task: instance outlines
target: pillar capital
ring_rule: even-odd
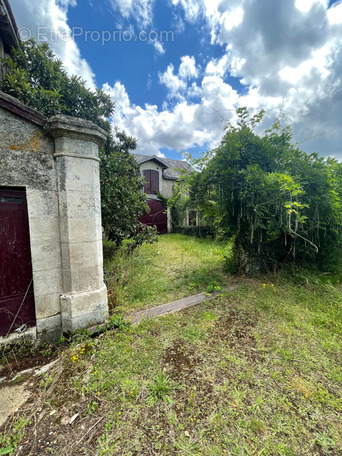
[[[94,142],[100,147],[105,144],[107,137],[107,133],[102,129],[92,122],[88,120],[62,115],[57,115],[47,119],[43,128],[50,133],[55,138],[67,137],[69,138],[90,141]]]

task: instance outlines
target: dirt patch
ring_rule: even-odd
[[[84,369],[80,369],[73,365],[70,360],[63,358],[52,367],[43,383],[41,378],[34,377],[30,379],[30,384],[26,383],[12,387],[2,387],[1,396],[7,399],[8,391],[16,398],[22,398],[26,401],[25,406],[17,410],[22,403],[13,403],[10,411],[2,422],[1,432],[3,436],[10,435],[13,430],[13,424],[21,419],[26,421],[24,438],[17,449],[18,453],[23,456],[44,455],[50,454],[58,456],[67,455],[89,455],[89,451],[96,448],[98,438],[102,435],[106,421],[106,415],[102,408],[101,400],[94,397],[81,394],[72,387],[72,380],[82,379],[85,374]],[[0,400],[0,410],[2,410],[2,405]]]
[[[195,370],[196,366],[201,365],[203,361],[201,356],[197,354],[195,348],[182,339],[176,339],[170,346],[165,349],[163,361],[166,365],[168,374],[172,378],[176,380],[181,380],[183,381],[189,378],[193,378],[196,372]]]
[[[25,370],[39,368],[51,362],[57,358],[57,354],[52,355],[44,355],[39,352],[35,353],[30,353],[23,355],[19,354],[20,357],[17,357],[13,354],[9,353],[5,359],[5,355],[1,360],[0,369],[0,377],[5,379],[3,384],[7,384],[10,379],[14,377],[19,373]]]
[[[57,409],[45,407],[42,409],[38,409],[36,414],[31,419],[31,423],[27,430],[25,437],[20,446],[20,455],[27,456],[51,454],[58,456],[63,455],[78,455],[82,456],[88,454],[90,450],[96,447],[97,439],[102,435],[105,422],[104,416],[100,414],[92,415],[85,413],[86,409],[86,400],[79,400],[75,397],[75,402]],[[87,451],[83,449],[87,447]]]
[[[225,341],[229,348],[245,352],[245,357],[255,360],[260,360],[260,354],[255,350],[256,340],[252,330],[256,326],[257,320],[257,315],[252,315],[244,311],[232,310],[228,314],[221,317],[216,321],[211,331],[210,337],[213,342],[218,340]]]

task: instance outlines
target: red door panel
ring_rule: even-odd
[[[0,188],[0,336],[6,335],[8,331],[12,332],[24,323],[29,327],[35,325],[35,310],[32,277],[32,270],[29,231],[26,195],[25,190],[16,190]]]
[[[167,234],[167,215],[166,211],[162,202],[157,200],[148,200],[147,203],[150,209],[149,213],[139,218],[139,221],[144,224],[151,226],[156,226],[158,234]]]

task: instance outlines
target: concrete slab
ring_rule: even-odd
[[[207,293],[202,293],[190,296],[182,299],[158,306],[129,314],[125,318],[126,321],[130,321],[133,325],[138,323],[143,320],[176,312],[192,306],[197,305],[205,301],[209,301],[216,298],[220,294],[223,292],[230,292],[235,290],[238,286],[238,284],[233,284],[219,292],[215,292],[208,295]]]
[[[26,383],[21,385],[13,386],[8,386],[1,389],[0,400],[0,428],[4,424],[9,417],[22,405],[27,401],[31,394],[26,388]]]

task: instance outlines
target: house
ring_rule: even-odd
[[[145,180],[144,192],[147,196],[147,203],[150,209],[149,213],[139,218],[140,222],[151,226],[156,225],[159,234],[164,234],[172,231],[172,221],[170,211],[165,208],[163,201],[164,198],[168,199],[172,196],[175,183],[182,178],[182,173],[192,169],[190,165],[184,160],[178,160],[163,158],[154,155],[150,156],[137,154],[134,155],[139,165],[141,174]],[[186,208],[182,225],[187,226],[196,225],[198,221],[197,213]]]
[[[0,78],[3,77],[3,70],[2,66],[1,59],[6,58],[10,53],[11,46],[17,47],[19,44],[19,34],[17,26],[8,0],[0,0]]]
[[[106,133],[90,121],[60,115],[48,118],[21,103],[16,99],[0,91],[0,327],[0,344],[16,343],[18,339],[27,339],[38,342],[58,340],[64,332],[70,332],[103,322],[108,312],[107,290],[103,280],[102,236],[98,148],[106,142]],[[4,55],[19,43],[16,23],[7,0],[0,0],[0,52]]]

